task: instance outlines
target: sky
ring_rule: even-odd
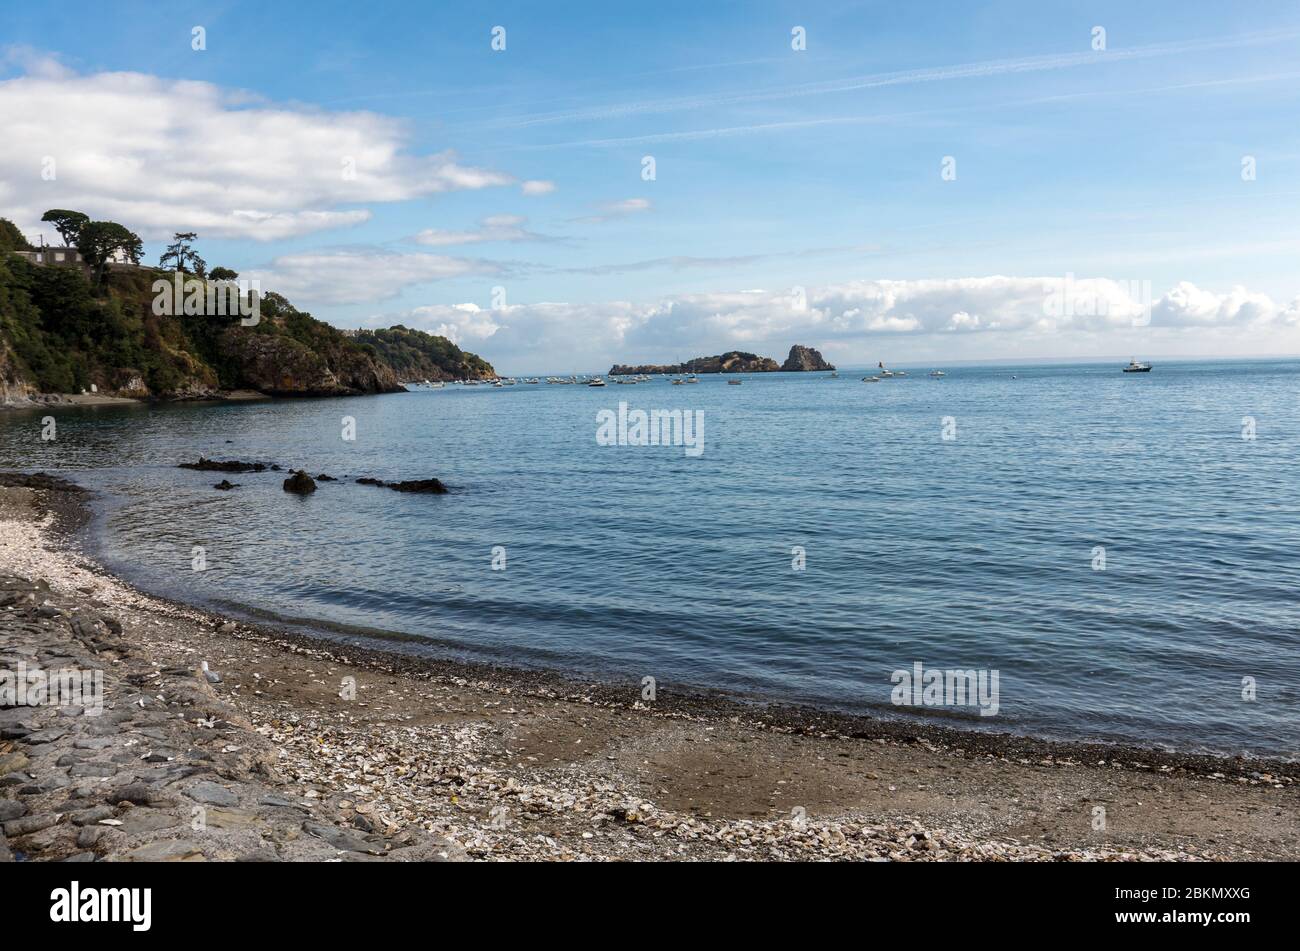
[[[19,4],[4,0],[0,24],[0,211],[32,238],[57,239],[40,215],[55,206],[121,222],[142,236],[151,262],[174,231],[197,231],[199,253],[339,327],[407,325],[446,335],[511,374],[603,370],[612,362],[671,362],[737,348],[780,358],[797,342],[844,366],[1008,359],[1300,354],[1300,3],[1104,2],[546,3],[314,2],[311,7],[265,2]]]

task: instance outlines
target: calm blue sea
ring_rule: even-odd
[[[105,493],[96,541],[105,562],[149,591],[331,626],[411,635],[420,649],[475,659],[557,667],[600,676],[714,687],[853,710],[944,716],[973,727],[1219,751],[1300,755],[1300,362],[1159,363],[1150,375],[1122,375],[1117,364],[948,368],[943,380],[911,367],[907,378],[864,384],[860,372],[752,375],[739,387],[709,376],[696,385],[458,387],[358,399],[60,410],[56,441],[40,441],[40,410],[0,414],[0,466],[65,471]],[[229,493],[211,488],[223,475],[174,468],[200,455],[276,462],[342,477],[442,478],[453,494],[420,497],[339,481],[301,499],[282,492],[280,473],[229,476],[244,487]],[[891,705],[892,671],[923,666],[999,672],[998,715],[949,706],[905,711]],[[626,401],[630,408],[702,411],[705,451],[695,459],[676,446],[598,445],[596,414]],[[208,571],[191,570],[193,546],[205,548]],[[343,416],[356,418],[356,441],[342,439]],[[504,548],[505,570],[493,570],[493,547]]]

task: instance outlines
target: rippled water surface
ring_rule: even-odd
[[[907,378],[864,385],[861,373],[756,375],[736,387],[715,376],[696,385],[459,387],[356,399],[65,410],[57,413],[58,440],[40,441],[41,410],[0,414],[0,465],[64,471],[104,492],[96,542],[106,563],[145,587],[168,595],[335,625],[415,635],[433,651],[631,679],[720,687],[859,710],[889,706],[892,671],[920,661],[928,667],[998,670],[1000,711],[992,719],[961,713],[970,725],[1049,735],[1300,756],[1300,362],[1166,363],[1148,375],[1122,375],[1115,365],[953,368],[939,381],[913,369]],[[200,454],[280,463],[351,478],[442,478],[452,495],[410,495],[338,481],[303,499],[282,492],[280,473],[229,475],[241,489],[215,492],[221,475],[174,468]],[[704,454],[691,459],[678,447],[598,446],[595,414],[623,400],[634,408],[703,410]],[[191,571],[193,545],[205,548],[209,570]],[[356,418],[356,442],[341,439],[342,417]],[[505,546],[506,570],[491,570],[493,546]],[[806,570],[792,571],[793,547],[806,550]],[[1242,439],[1244,416],[1255,419],[1257,439]],[[1257,700],[1242,699],[1245,678],[1255,678]],[[942,439],[943,417],[955,420],[956,439]],[[1096,547],[1105,547],[1105,571],[1094,570]]]

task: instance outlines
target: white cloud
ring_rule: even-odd
[[[440,247],[486,242],[505,242],[548,241],[553,239],[547,236],[528,231],[525,227],[528,218],[511,215],[497,215],[483,218],[478,229],[471,231],[458,231],[438,229],[425,229],[413,236],[411,240],[421,245]]]
[[[1292,320],[1287,311],[1280,312],[1266,295],[1248,292],[1243,287],[1234,287],[1228,294],[1220,295],[1199,288],[1188,282],[1181,282],[1163,296],[1153,309],[1153,323],[1191,327],[1236,326],[1267,322],[1276,317],[1286,323]],[[1291,308],[1296,308],[1298,301],[1291,304]]]
[[[398,120],[368,112],[335,112],[269,103],[207,82],[172,80],[131,72],[76,75],[52,61],[10,51],[7,58],[25,68],[25,75],[0,82],[0,194],[8,213],[24,230],[37,231],[40,215],[49,207],[77,208],[96,218],[116,219],[149,239],[193,229],[203,237],[231,237],[270,240],[357,224],[371,215],[357,204],[402,201],[450,191],[516,184],[510,174],[461,164],[453,152],[419,155],[407,152],[408,128]],[[55,180],[41,178],[46,157],[54,159]],[[532,195],[543,183],[527,182],[523,189]]]
[[[522,194],[526,196],[539,196],[553,193],[557,188],[556,184],[552,181],[544,180],[525,180],[520,186]]]
[[[258,281],[262,291],[280,293],[296,304],[352,304],[390,299],[410,287],[471,274],[496,274],[499,268],[488,262],[423,253],[396,253],[368,250],[343,250],[288,254],[275,258],[267,268],[249,270],[240,277]]]
[[[598,214],[577,218],[573,220],[583,223],[602,223],[626,217],[635,214],[652,210],[653,204],[649,199],[641,198],[629,198],[624,200],[603,202],[597,205]]]

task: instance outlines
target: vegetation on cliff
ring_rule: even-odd
[[[462,350],[446,338],[425,333],[399,325],[387,329],[361,330],[354,333],[353,339],[363,345],[373,347],[376,353],[405,381],[423,380],[482,379],[495,377],[495,371],[491,365],[476,355]]]
[[[154,281],[174,279],[173,273],[138,267],[90,268],[36,265],[15,254],[0,253],[0,398],[8,400],[40,393],[76,393],[94,388],[105,394],[162,399],[212,398],[232,390],[256,390],[272,395],[346,395],[396,391],[415,365],[421,377],[473,376],[493,375],[492,367],[443,338],[404,328],[367,332],[363,340],[318,320],[275,293],[261,295],[258,322],[242,321],[240,312],[221,317],[210,314],[155,313]],[[27,250],[21,233],[0,218],[0,251]]]

